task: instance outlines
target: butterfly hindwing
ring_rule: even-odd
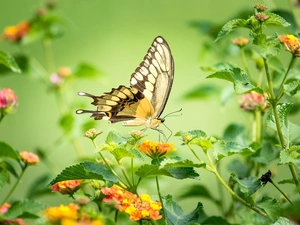
[[[146,55],[143,60],[132,75],[130,81],[131,87],[127,87],[121,84],[118,88],[114,88],[110,91],[101,96],[96,96],[83,92],[79,92],[79,95],[91,97],[93,100],[92,104],[96,106],[98,110],[77,110],[77,114],[86,113],[91,113],[95,120],[106,119],[113,123],[122,121],[124,126],[133,126],[144,125],[151,128],[156,129],[161,122],[160,116],[164,108],[168,98],[172,85],[174,73],[174,65],[172,56],[168,44],[163,38],[159,36],[153,42]]]

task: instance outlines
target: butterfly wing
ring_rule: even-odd
[[[174,63],[170,48],[164,38],[159,36],[155,38],[144,59],[139,66],[131,76],[130,82],[131,86],[135,88],[141,92],[148,99],[152,106],[154,110],[153,118],[157,118],[160,116],[164,109],[170,93],[173,81],[174,75]]]
[[[117,88],[113,88],[111,92],[105,93],[101,96],[96,96],[83,92],[79,92],[79,95],[93,98],[93,105],[97,106],[97,110],[78,110],[75,112],[79,114],[86,113],[91,113],[95,120],[106,119],[113,123],[122,121],[124,126],[132,126],[145,125],[155,129],[160,122],[159,120],[152,122],[152,118],[154,120],[160,116],[165,106],[172,86],[174,73],[174,65],[172,56],[168,44],[163,38],[159,36],[153,42],[142,62],[132,75],[130,81],[131,87],[128,87],[121,85]]]

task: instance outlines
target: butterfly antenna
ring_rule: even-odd
[[[166,117],[173,116],[181,116],[182,114],[182,113],[178,115],[179,114],[175,115],[172,115],[178,113],[182,111],[182,108],[179,109],[179,110],[172,112],[169,113],[162,118],[165,119]]]

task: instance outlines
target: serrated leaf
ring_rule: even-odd
[[[279,164],[282,165],[287,164],[291,165],[295,165],[296,167],[300,168],[300,153],[296,151],[282,150],[281,149],[280,155],[280,159]]]
[[[116,148],[112,151],[111,152],[112,156],[113,154],[114,156],[118,162],[123,158],[128,157],[132,158],[135,156],[132,154],[124,148],[118,148],[120,147]]]
[[[169,225],[190,225],[194,223],[199,223],[205,219],[207,218],[203,210],[203,207],[201,203],[198,203],[197,208],[188,214],[185,214],[182,209],[177,203],[173,201],[172,196],[169,195],[163,198],[164,205],[166,212],[167,221]]]
[[[300,81],[299,79],[291,79],[287,80],[283,86],[284,88],[284,93],[285,93],[290,96],[292,96],[296,94],[299,89]]]
[[[142,179],[148,177],[152,177],[161,175],[165,175],[168,176],[169,174],[166,170],[162,170],[158,165],[154,165],[144,164],[136,171],[136,175],[140,177]]]
[[[267,58],[271,56],[277,56],[280,52],[282,48],[282,46],[278,39],[274,39],[276,40],[269,40],[263,45],[262,45],[260,50],[261,54],[264,58]]]
[[[39,196],[46,194],[48,194],[52,191],[51,190],[47,185],[49,182],[50,178],[49,174],[45,174],[47,175],[42,175],[38,177],[31,183],[29,188],[28,189],[27,196],[29,199],[38,197]]]
[[[290,26],[290,23],[289,23],[282,17],[276,14],[270,12],[266,12],[266,14],[269,18],[265,21],[265,24],[269,24],[280,25],[284,27],[286,27]]]
[[[256,204],[257,206],[258,207],[262,209],[266,212],[270,219],[274,221],[278,219],[281,213],[280,202],[279,204],[278,200],[270,198],[271,197],[263,197],[263,198],[260,202]]]
[[[76,69],[73,75],[76,77],[81,78],[93,78],[98,76],[101,75],[100,71],[94,66],[88,63],[84,62],[85,63],[80,63]]]
[[[0,154],[0,158],[9,158],[13,159],[17,161],[19,160],[19,156],[17,152],[9,145],[4,142],[0,142],[0,150],[1,148]]]
[[[10,56],[10,54],[0,50],[0,64],[2,64],[6,66],[6,67],[10,69],[14,72],[19,73],[21,73],[21,70],[15,60],[11,54]]]
[[[279,217],[277,221],[276,222],[271,224],[272,225],[297,225],[297,223],[295,223],[287,218],[283,217]]]
[[[213,144],[214,149],[213,152],[215,159],[218,160],[222,159],[224,157],[229,156],[235,154],[245,154],[247,155],[253,153],[253,151],[250,147],[242,145],[236,142],[231,141],[227,142],[223,140],[218,140],[217,142]]]
[[[17,218],[24,218],[22,219],[29,218],[37,218],[39,217],[38,213],[42,210],[46,208],[46,205],[43,203],[38,201],[26,199],[24,200],[18,201],[13,204],[12,205],[6,213],[0,215],[1,219],[8,220],[14,219]]]
[[[215,41],[217,41],[224,37],[233,31],[237,28],[242,27],[247,27],[247,20],[241,19],[235,19],[228,22],[223,26],[219,32]]]
[[[118,178],[114,175],[108,166],[92,162],[84,162],[68,167],[61,172],[57,177],[50,182],[50,186],[58,182],[66,180],[90,179],[101,180],[108,182],[115,183],[119,182]]]
[[[236,172],[232,172],[230,178],[234,183],[237,183],[240,191],[248,196],[250,196],[254,193],[260,188],[262,187],[261,181],[258,178],[254,177],[249,177],[241,179],[239,179],[235,173]]]
[[[288,121],[288,115],[294,105],[291,103],[282,103],[277,105],[277,109],[279,117],[281,129],[284,137],[286,146],[290,146],[291,145],[295,142],[299,140],[300,136],[300,126],[299,126]],[[270,114],[267,119],[267,125],[271,128],[277,131],[274,114]]]
[[[207,78],[214,78],[223,79],[229,81],[233,83],[235,92],[239,94],[245,93],[251,91],[255,91],[261,93],[263,93],[264,92],[260,89],[251,84],[250,80],[248,76],[244,71],[237,67],[234,67],[234,68],[222,70],[214,73],[206,77]]]

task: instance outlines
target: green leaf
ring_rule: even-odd
[[[251,160],[252,160],[255,162],[261,163],[266,165],[270,163],[275,159],[277,158],[280,151],[274,144],[269,142],[270,141],[263,141],[262,147],[258,149],[256,149],[254,154],[250,156]]]
[[[17,73],[21,73],[21,70],[13,57],[13,56],[8,53],[5,52],[0,50],[0,64],[3,64],[4,65],[12,71]]]
[[[215,41],[215,42],[219,40],[227,35],[233,31],[237,28],[242,27],[247,27],[247,20],[241,19],[235,19],[228,22],[223,26],[219,32]]]
[[[82,63],[80,63],[73,74],[75,77],[82,78],[88,78],[88,79],[97,77],[97,76],[101,75],[100,71],[94,66],[91,64],[84,62]]]
[[[256,91],[260,93],[262,93],[264,92],[260,89],[252,85],[248,76],[244,71],[237,67],[234,67],[234,68],[222,70],[214,73],[206,77],[207,78],[214,78],[223,79],[229,81],[233,83],[235,92],[239,94],[240,94],[251,91]]]
[[[223,140],[218,140],[217,142],[213,144],[214,149],[213,151],[214,157],[218,160],[222,159],[224,157],[229,156],[235,154],[245,154],[247,155],[253,153],[253,151],[250,147],[242,145],[236,142],[231,141],[227,142]]]
[[[60,125],[63,129],[65,133],[69,133],[71,130],[72,132],[72,130],[74,123],[75,120],[73,114],[69,113],[64,115],[60,118],[60,122],[59,123]]]
[[[294,179],[290,178],[292,179],[287,179],[279,181],[278,184],[295,184],[295,183]],[[300,175],[296,176],[299,177],[300,177]],[[298,179],[299,181],[300,183],[300,179]]]
[[[282,165],[286,164],[290,165],[294,165],[299,168],[300,168],[300,152],[294,151],[285,150],[281,150],[280,153],[280,159],[279,164]]]
[[[207,218],[203,210],[203,207],[201,203],[198,203],[197,208],[188,214],[185,214],[182,209],[177,203],[173,201],[172,196],[169,195],[163,198],[164,205],[166,212],[167,221],[169,225],[190,225],[194,223],[199,223],[203,221],[203,220]]]
[[[115,131],[110,131],[108,134],[105,142],[108,144],[125,144],[127,141],[127,139],[123,137],[118,133]]]
[[[295,223],[287,218],[283,217],[279,217],[277,221],[276,222],[271,224],[272,225],[297,225],[297,223]]]
[[[288,121],[288,115],[294,105],[291,103],[282,103],[277,105],[277,108],[280,122],[280,126],[285,140],[286,146],[290,146],[291,145],[295,142],[299,140],[300,136],[300,126],[299,126]],[[277,131],[274,114],[270,114],[267,119],[267,125],[271,128]]]
[[[116,148],[112,151],[111,152],[111,153],[115,158],[118,162],[123,158],[128,157],[132,158],[135,156],[132,154],[124,148]]]
[[[271,197],[263,197],[263,198],[260,202],[256,204],[257,206],[258,207],[262,209],[266,212],[270,219],[274,221],[278,219],[281,214],[280,202],[279,204],[278,200],[270,198]]]
[[[290,26],[290,23],[289,23],[282,17],[276,14],[270,12],[266,12],[266,14],[269,18],[263,23],[267,24],[282,25],[280,26],[286,27]]]
[[[8,162],[4,161],[3,161],[1,162],[0,163],[0,168],[2,168],[10,173],[16,178],[20,177],[19,176],[12,164]]]
[[[13,159],[17,161],[19,160],[19,154],[10,146],[4,142],[0,142],[0,150],[1,148],[0,154],[0,158],[9,158]]]
[[[118,178],[114,175],[108,166],[97,163],[91,162],[84,162],[68,167],[61,172],[57,177],[50,182],[50,186],[58,182],[67,180],[90,179],[101,180],[113,183],[115,183],[119,182]]]
[[[233,123],[226,127],[226,128],[223,135],[223,139],[225,140],[229,140],[234,141],[240,144],[245,144],[245,143],[247,139],[247,135],[246,130],[244,125]]]
[[[18,201],[13,204],[5,214],[1,214],[0,216],[0,220],[9,220],[17,218],[23,218],[21,219],[30,218],[38,218],[39,216],[39,212],[47,207],[46,206],[44,203],[38,201],[26,199],[24,200]]]
[[[2,168],[0,168],[0,191],[5,185],[5,184],[9,182],[9,173],[7,172],[8,171]]]
[[[300,83],[300,80],[298,79],[292,78],[294,79],[291,79],[287,80],[283,86],[284,88],[284,93],[288,94],[286,95],[292,96],[296,94],[300,87],[299,88]]]
[[[169,174],[166,170],[160,169],[161,168],[157,165],[154,165],[144,164],[136,171],[136,175],[138,176],[142,179],[148,177],[150,177],[162,175],[168,176]]]
[[[42,175],[38,177],[31,183],[29,189],[28,187],[27,197],[31,199],[32,198],[36,198],[45,194],[49,194],[51,191],[51,189],[46,185],[49,184],[50,177],[47,173],[46,175]]]
[[[220,88],[216,86],[212,85],[199,85],[192,90],[186,93],[183,97],[186,99],[203,99],[207,98],[212,97],[212,96],[220,93]]]
[[[230,178],[234,183],[237,183],[240,191],[248,196],[250,196],[255,193],[258,189],[262,187],[261,182],[258,178],[254,177],[249,177],[241,179],[238,178],[235,172],[232,172]]]
[[[23,73],[28,72],[29,68],[29,60],[27,56],[26,55],[18,54],[13,56],[16,62],[20,69]],[[7,73],[11,72],[10,68],[9,68],[2,64],[0,64],[0,75],[3,75]]]

